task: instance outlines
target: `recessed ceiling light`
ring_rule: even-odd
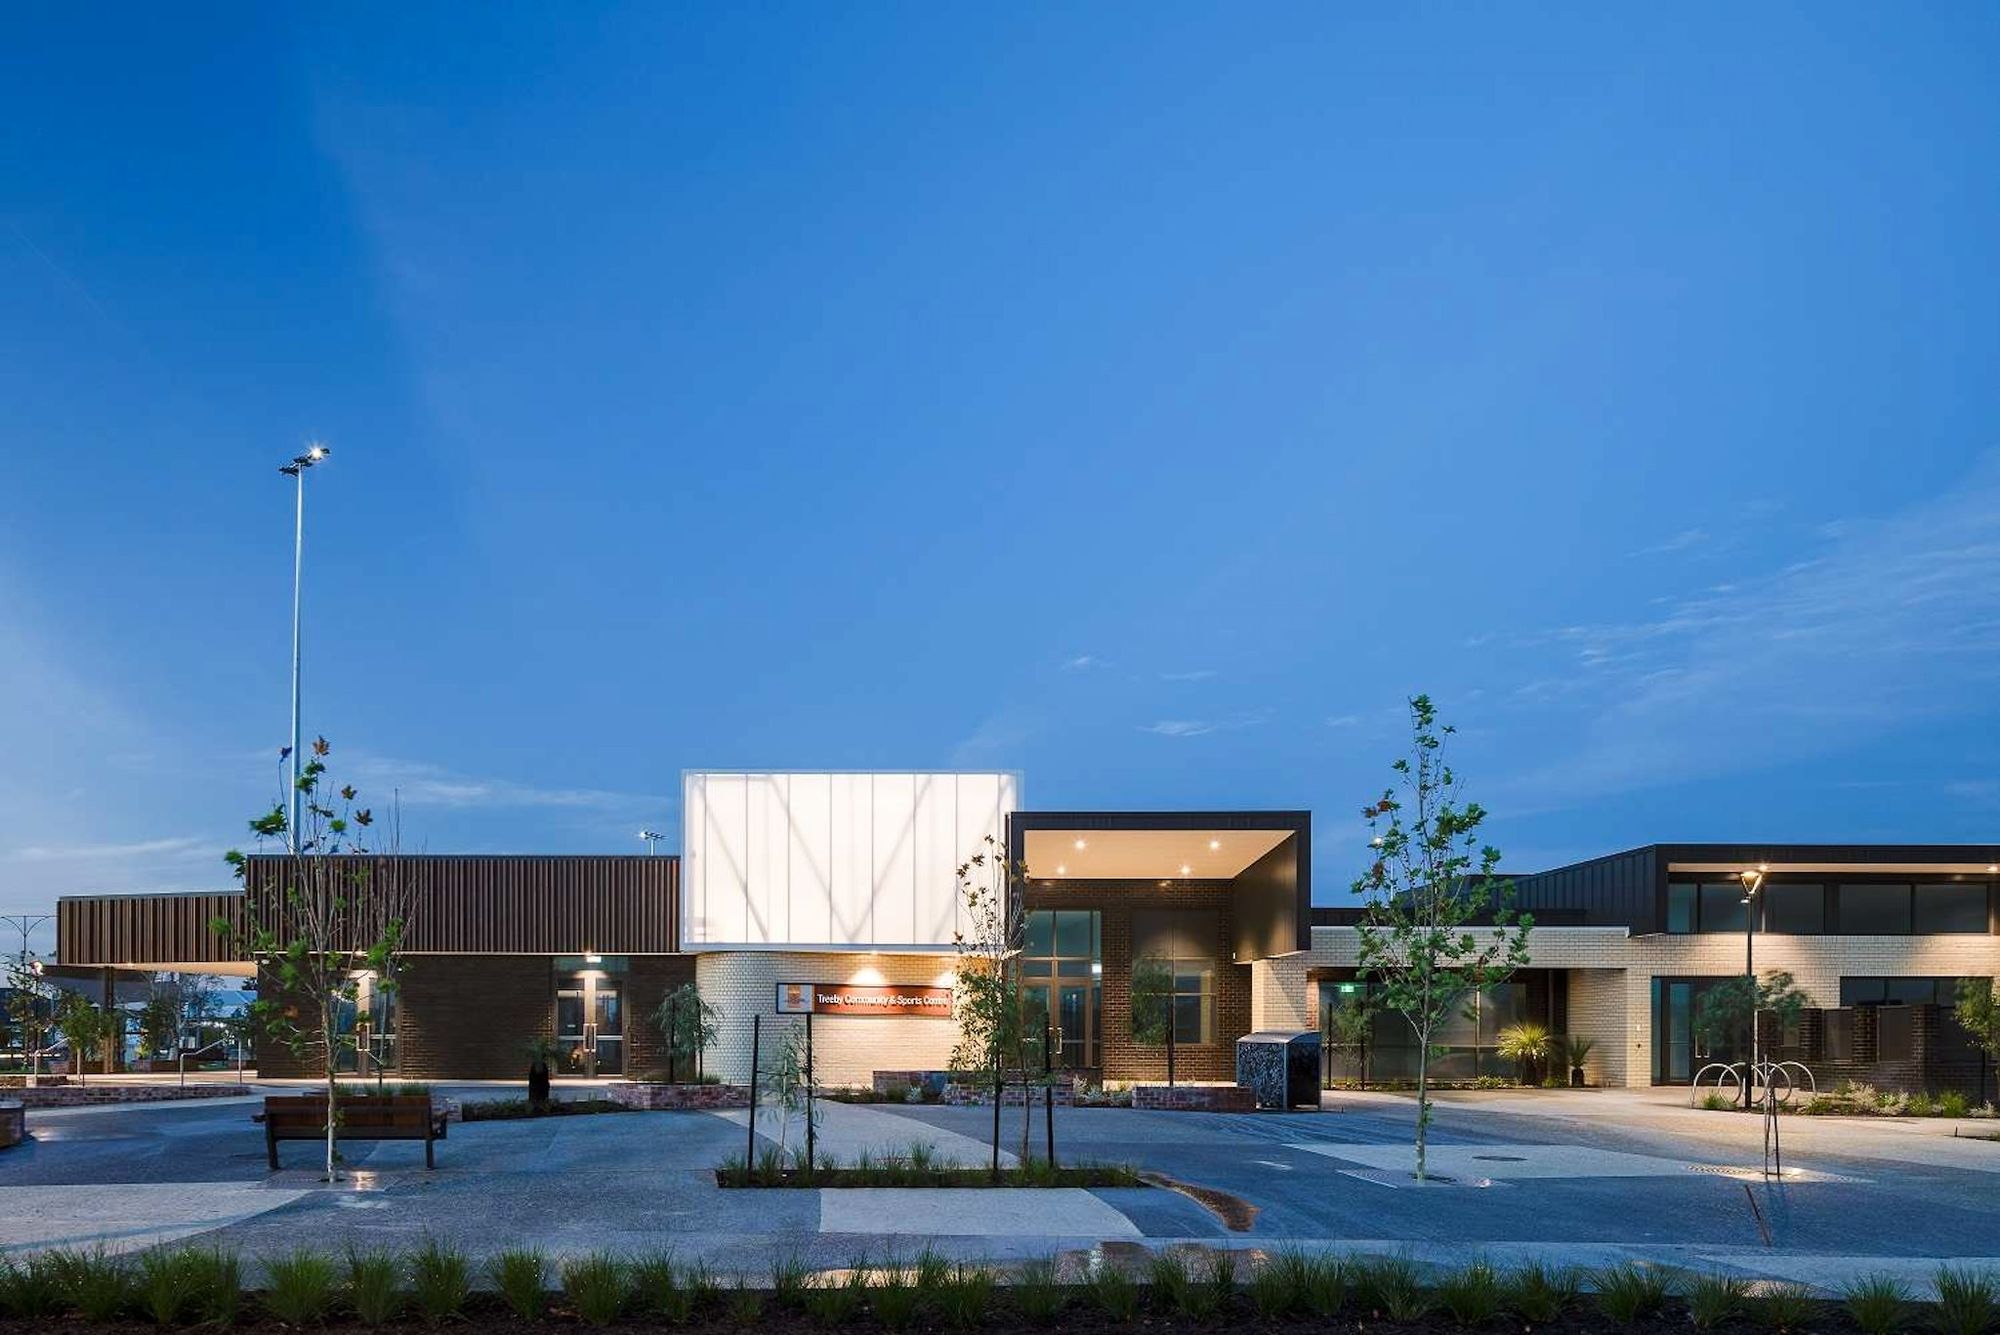
[[[1192,867],[1187,864],[1183,864],[1180,868],[1180,874],[1184,876],[1191,874]]]
[[[1989,864],[1986,870],[1989,874],[1996,873],[2000,873],[2000,864]]]
[[[1080,851],[1087,848],[1087,841],[1081,838],[1074,840],[1074,848]]]
[[[1217,839],[1212,839],[1208,842],[1208,846],[1211,851],[1219,851],[1221,847],[1221,842]]]
[[[1065,865],[1058,865],[1056,869],[1057,875],[1065,875],[1067,870]]]

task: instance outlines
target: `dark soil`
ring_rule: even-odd
[[[1497,1335],[1544,1331],[1554,1335],[1608,1335],[1619,1330],[1651,1335],[1686,1335],[1692,1324],[1680,1303],[1670,1303],[1656,1316],[1625,1324],[1597,1313],[1587,1296],[1559,1321],[1539,1326],[1509,1315],[1477,1327],[1460,1326],[1442,1314],[1417,1322],[1399,1322],[1351,1308],[1336,1318],[1264,1319],[1244,1302],[1204,1323],[1144,1308],[1128,1322],[1113,1321],[1083,1297],[1047,1324],[1032,1322],[1016,1311],[1003,1290],[991,1303],[979,1325],[964,1329],[962,1335],[1179,1335],[1215,1335],[1219,1332],[1254,1331],[1275,1335],[1356,1332],[1360,1335],[1424,1335],[1480,1329]],[[313,1329],[347,1335],[386,1329],[399,1331],[469,1329],[496,1335],[546,1335],[550,1330],[579,1331],[595,1329],[559,1307],[535,1322],[515,1317],[491,1295],[478,1295],[461,1316],[436,1325],[410,1316],[384,1326],[367,1326],[351,1318],[338,1318]],[[626,1318],[608,1329],[681,1335],[734,1335],[746,1331],[783,1335],[825,1335],[828,1325],[805,1314],[777,1310],[765,1294],[757,1318],[739,1320],[722,1311],[708,1312],[680,1326],[642,1317]],[[44,1335],[51,1331],[80,1335],[136,1335],[161,1329],[147,1322],[92,1323],[71,1314],[38,1321],[0,1319],[0,1335]],[[842,1328],[872,1335],[961,1335],[935,1315],[928,1315],[893,1333],[868,1315],[844,1324]],[[1855,1335],[1857,1329],[1836,1304],[1828,1303],[1816,1319],[1792,1335]],[[229,1329],[251,1335],[278,1335],[298,1329],[248,1314]],[[1751,1316],[1720,1328],[1741,1335],[1765,1328]],[[1926,1313],[1920,1308],[1912,1312],[1908,1329],[1924,1329]]]
[[[984,1188],[1045,1187],[1129,1187],[1145,1185],[1141,1177],[1130,1169],[1104,1166],[1039,1167],[1027,1174],[1016,1168],[1002,1168],[997,1179],[990,1169],[965,1167],[919,1170],[879,1166],[863,1169],[850,1166],[812,1169],[782,1169],[773,1174],[762,1170],[716,1169],[717,1185],[727,1188],[900,1187],[923,1188],[969,1187]]]

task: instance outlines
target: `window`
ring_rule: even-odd
[[[1740,933],[1746,931],[1747,921],[1744,887],[1737,882],[1719,884],[1702,884],[1699,888],[1699,931],[1706,933],[1727,932]]]
[[[1891,935],[1908,935],[1912,926],[1911,887],[1907,884],[1850,883],[1841,885],[1839,893],[1839,923],[1842,934]]]
[[[1771,933],[1808,935],[1824,933],[1825,928],[1825,892],[1822,886],[1815,884],[1767,883],[1760,892],[1764,912],[1763,930]]]
[[[1051,1058],[1064,1067],[1091,1067],[1097,1064],[1101,997],[1100,914],[1087,910],[1039,910],[1024,914],[1022,951],[1019,964],[1022,981],[1022,1007],[1029,1034],[1037,1034],[1046,1022],[1056,1046]]]
[[[1174,1037],[1177,1044],[1203,1044],[1213,1042],[1215,1033],[1215,995],[1213,962],[1203,961],[1173,961],[1173,1013]]]
[[[1986,933],[1989,929],[1986,885],[1982,883],[1940,883],[1916,886],[1914,901],[1914,931],[1919,934],[1940,933]]]
[[[1684,883],[1673,883],[1668,886],[1667,923],[1666,930],[1670,933],[1685,934],[1695,932],[1696,886]]]
[[[1847,977],[1840,981],[1840,1003],[1842,1007],[1936,1005],[1947,1008],[1955,1006],[1961,979],[1953,977]]]

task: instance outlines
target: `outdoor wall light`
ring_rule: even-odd
[[[584,956],[585,963],[591,965],[602,964],[602,957],[600,954],[590,953]]]

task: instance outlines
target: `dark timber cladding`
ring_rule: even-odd
[[[316,867],[322,874],[406,885],[412,906],[402,948],[413,954],[660,954],[676,952],[679,859],[665,856],[407,855],[324,859]],[[248,946],[242,937],[251,905],[267,906],[282,888],[289,863],[284,857],[253,857],[248,861],[246,893],[69,897],[59,901],[58,954],[64,964],[111,965],[246,963]],[[212,925],[219,917],[232,930],[218,933]]]
[[[401,877],[413,906],[401,948],[413,953],[548,954],[608,953],[629,954],[668,953],[676,951],[679,858],[668,856],[458,855],[404,855],[327,859],[333,870],[391,884]],[[251,858],[245,885],[253,901],[261,904],[286,874],[287,858]]]
[[[131,895],[61,898],[57,912],[59,959],[63,964],[109,966],[133,963],[231,963],[243,960],[242,948],[237,939],[244,925],[244,896],[238,892],[205,894]],[[214,924],[219,919],[227,925],[228,931],[216,931]]]

